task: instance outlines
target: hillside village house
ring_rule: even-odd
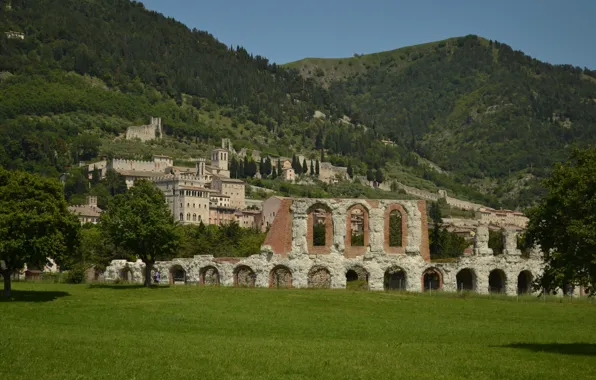
[[[85,205],[71,206],[68,207],[68,210],[77,216],[81,224],[91,223],[96,225],[99,221],[99,218],[102,211],[97,205],[97,196],[87,196]]]

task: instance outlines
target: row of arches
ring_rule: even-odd
[[[408,277],[406,271],[398,266],[392,266],[385,270],[383,284],[385,290],[406,290],[408,286]],[[331,288],[332,275],[326,267],[319,265],[314,265],[309,271],[307,277],[307,287],[312,288]],[[278,265],[271,270],[269,276],[269,286],[273,288],[292,288],[292,271],[284,265]],[[369,274],[367,270],[361,266],[355,265],[348,269],[345,273],[347,288],[368,288]],[[233,272],[234,286],[241,287],[254,287],[256,282],[256,274],[253,269],[246,265],[242,265],[235,268]],[[433,290],[439,290],[443,288],[443,274],[436,268],[432,267],[425,270],[421,277],[421,286],[424,291]],[[477,291],[477,277],[475,271],[470,268],[464,268],[456,273],[456,283],[458,291]],[[506,293],[507,277],[504,271],[500,269],[494,269],[488,275],[488,292],[493,293]],[[215,286],[220,285],[220,274],[217,268],[213,266],[207,266],[200,269],[199,274],[200,284]],[[533,274],[527,270],[522,270],[517,277],[517,294],[523,294],[532,293]],[[169,284],[187,284],[187,273],[181,265],[173,265],[169,271]],[[126,266],[121,273],[121,278],[127,281],[130,277],[130,271]]]

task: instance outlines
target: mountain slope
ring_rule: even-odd
[[[472,184],[488,178],[494,183],[483,189],[502,195],[507,192],[506,188],[493,185],[528,172],[539,177],[555,162],[564,158],[572,145],[596,144],[596,72],[567,66],[555,66],[538,61],[512,49],[507,45],[473,36],[468,36],[393,51],[344,59],[326,60],[307,59],[287,65],[299,70],[304,77],[316,79],[325,84],[337,99],[362,121],[373,126],[378,133],[417,153]]]

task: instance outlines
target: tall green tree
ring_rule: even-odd
[[[555,165],[552,175],[543,182],[548,192],[542,198],[538,205],[528,211],[529,222],[526,235],[526,239],[530,245],[537,244],[541,249],[544,255],[545,266],[543,275],[538,279],[542,286],[547,289],[562,288],[571,284],[585,286],[592,295],[596,289],[596,149],[592,148],[584,150],[574,150],[567,162]]]
[[[11,297],[11,276],[14,271],[22,269],[24,265],[43,267],[48,258],[52,258],[60,264],[66,262],[69,255],[75,254],[78,241],[78,236],[80,225],[76,217],[68,211],[62,187],[58,181],[19,171],[6,171],[0,167],[0,270],[4,279],[4,297]]]
[[[441,238],[441,231],[443,224],[442,213],[438,202],[432,202],[429,211],[429,216],[432,221],[433,228],[431,234],[429,238],[429,243],[430,253],[431,257],[440,257],[442,249]]]
[[[315,172],[316,176],[319,177],[320,173],[320,165],[319,160],[316,161]]]
[[[313,166],[313,162],[311,159],[310,166],[310,170],[309,172],[311,176],[314,176],[315,172],[314,165]]]
[[[175,255],[181,243],[181,236],[175,220],[167,206],[163,193],[151,183],[144,180],[136,181],[134,187],[125,193],[114,197],[107,212],[103,213],[100,218],[100,225],[114,246],[121,248],[145,263],[145,286],[151,286],[151,271],[156,261],[169,259]]]
[[[302,167],[302,172],[303,174],[307,174],[308,172],[308,167],[306,159],[304,157]]]

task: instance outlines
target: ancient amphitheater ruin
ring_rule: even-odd
[[[539,250],[534,250],[525,255],[516,248],[516,230],[505,230],[504,252],[496,256],[488,246],[488,228],[482,225],[477,228],[473,249],[454,261],[444,262],[431,262],[429,250],[425,200],[307,199],[283,198],[260,253],[246,258],[215,258],[209,255],[201,255],[190,258],[180,258],[165,262],[157,262],[155,268],[160,271],[162,283],[171,283],[257,287],[290,287],[303,288],[312,287],[345,288],[348,281],[356,280],[370,290],[397,289],[420,292],[428,289],[450,291],[466,290],[482,293],[496,292],[511,295],[531,292],[531,282],[543,269]],[[144,264],[139,261],[114,260],[104,274],[106,280],[122,279],[135,282],[143,282]],[[353,242],[352,238],[354,229],[360,229],[360,238]],[[314,237],[317,228],[325,232]]]

